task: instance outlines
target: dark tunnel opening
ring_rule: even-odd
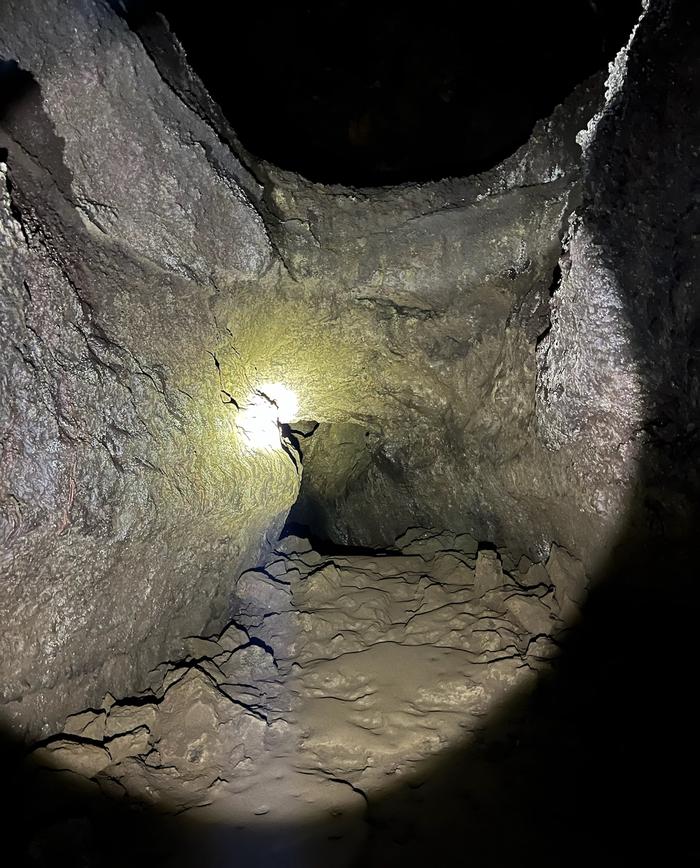
[[[582,81],[603,70],[623,43],[639,13],[639,0],[572,0],[563,6],[553,0],[530,3],[467,4],[453,0],[417,4],[310,0],[295,3],[237,4],[234,12],[226,4],[172,0],[131,0],[127,5],[132,28],[144,27],[155,13],[163,13],[187,54],[188,60],[249,151],[257,157],[318,182],[370,186],[460,177],[490,169],[525,143],[536,121],[546,117]]]
[[[0,122],[6,125],[11,118],[18,104],[31,97],[32,93],[36,88],[36,84],[31,74],[20,68],[16,61],[7,61],[0,59]]]
[[[390,454],[392,447],[382,430],[355,422],[335,423],[315,423],[302,423],[298,445],[301,465],[303,469],[299,494],[289,513],[282,535],[295,535],[309,539],[319,552],[330,555],[334,552],[362,554],[396,551],[394,541],[407,529],[430,520],[421,514],[421,506],[414,493],[410,492],[405,470]],[[374,495],[380,495],[388,488],[395,492],[395,508],[390,516],[373,504]]]

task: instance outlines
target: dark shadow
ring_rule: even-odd
[[[58,137],[42,106],[40,88],[33,76],[12,60],[6,62],[0,58],[0,132],[12,139],[16,147],[21,148],[25,155],[38,162],[50,175],[65,197],[70,195],[71,176],[63,161],[63,140]]]
[[[174,818],[159,817],[146,807],[124,802],[120,803],[102,796],[97,785],[69,773],[35,769],[25,762],[25,747],[4,732],[0,733],[3,775],[2,792],[2,811],[3,831],[2,852],[3,864],[22,866],[71,866],[123,866],[125,857],[133,865],[176,865],[184,852],[185,841]]]
[[[333,557],[368,556],[373,557],[397,555],[398,551],[389,549],[355,545],[341,545],[329,541],[327,536],[319,535],[319,528],[324,526],[318,524],[313,520],[314,516],[312,515],[310,524],[287,521],[280,539],[290,536],[300,537],[309,541],[315,551],[324,556]],[[319,513],[319,521],[323,519]]]
[[[648,58],[634,59],[629,71],[635,86],[619,116],[601,129],[601,158],[610,161],[604,190],[589,188],[586,206],[611,269],[624,287],[642,371],[650,388],[646,455],[641,465],[636,499],[608,564],[601,572],[578,625],[567,633],[555,669],[527,696],[515,697],[485,723],[475,742],[452,748],[410,782],[369,801],[367,846],[354,862],[357,868],[436,865],[675,865],[695,864],[698,847],[694,824],[696,760],[695,685],[695,592],[700,524],[698,414],[699,301],[697,295],[698,258],[697,136],[688,122],[697,112],[698,9],[691,2],[661,3],[646,30]],[[343,863],[343,841],[338,842],[338,857],[319,863],[297,843],[300,829],[280,827],[260,834],[198,825],[195,817],[168,818],[138,804],[102,799],[94,790],[69,787],[52,773],[32,774],[23,763],[23,746],[2,735],[4,854],[7,865],[60,866],[162,865],[319,867]]]
[[[206,0],[195,5],[187,0],[126,0],[127,19],[134,30],[148,29],[157,11],[164,15],[187,53],[188,60],[249,151],[257,157],[320,182],[367,186],[431,180],[482,172],[498,164],[526,142],[536,121],[547,116],[579,83],[604,67],[628,34],[639,12],[640,0],[570,0],[564,5],[553,0],[521,3],[510,0],[488,4],[445,0],[420,4],[350,0],[229,4]]]
[[[30,97],[37,86],[32,75],[19,67],[15,61],[0,60],[0,122],[6,124],[8,119],[14,115],[17,106]]]

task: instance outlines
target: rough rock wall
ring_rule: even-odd
[[[271,262],[264,225],[240,184],[251,180],[234,155],[220,142],[211,128],[182,102],[160,75],[140,42],[105,1],[77,0],[56,11],[51,3],[10,1],[3,4],[0,54],[36,76],[41,85],[43,105],[64,145],[63,161],[72,178],[72,197],[78,213],[91,230],[129,246],[137,253],[172,272],[207,283],[230,280],[232,276],[258,276]]]
[[[355,455],[336,461],[338,435],[324,425],[305,446],[305,476],[297,517],[322,516],[322,527],[332,541],[366,545],[387,545],[411,523],[463,531],[509,545],[515,556],[524,553],[541,560],[556,539],[585,558],[617,521],[624,486],[601,507],[593,480],[570,472],[576,447],[564,441],[553,446],[538,430],[536,394],[538,387],[537,348],[550,329],[550,303],[560,278],[559,260],[571,213],[580,201],[579,147],[574,140],[599,105],[601,81],[588,82],[550,119],[537,126],[529,143],[502,165],[480,177],[386,190],[360,192],[309,184],[271,169],[270,206],[278,225],[271,223],[292,287],[285,303],[291,311],[302,297],[306,314],[289,315],[285,336],[277,342],[278,359],[285,356],[288,371],[305,365],[293,356],[294,346],[304,346],[313,361],[319,337],[344,352],[323,351],[324,369],[332,380],[320,389],[302,378],[302,389],[313,398],[306,418],[362,426]],[[342,380],[350,355],[357,372],[349,389]],[[337,473],[345,474],[345,485],[337,485]]]
[[[633,539],[662,539],[667,547],[695,540],[699,502],[700,336],[700,206],[700,126],[696,109],[700,101],[700,9],[691,0],[662,0],[645,4],[645,12],[628,46],[611,65],[605,109],[580,137],[584,148],[584,199],[569,247],[570,268],[555,301],[551,339],[542,349],[542,385],[561,398],[541,403],[539,415],[545,438],[564,430],[580,458],[576,476],[593,473],[600,491],[611,491],[621,475],[634,477],[634,503],[628,519]]]
[[[591,571],[603,566],[624,532],[638,543],[660,532],[681,534],[691,525],[698,484],[696,465],[689,457],[698,451],[697,164],[700,135],[696,126],[698,27],[692,3],[661,1],[648,7],[609,71],[604,106],[574,134],[590,104],[574,96],[575,111],[562,109],[535,131],[530,143],[502,166],[478,178],[360,196],[282,181],[275,194],[287,232],[288,265],[293,274],[343,288],[344,318],[362,318],[361,306],[370,306],[375,314],[356,339],[359,353],[371,341],[364,366],[383,405],[368,415],[358,412],[344,417],[367,430],[322,426],[306,448],[305,475],[295,516],[341,542],[385,545],[410,522],[468,532],[540,559],[554,540],[585,559]],[[336,454],[347,485],[338,486]],[[574,135],[584,152],[573,157]]]
[[[637,325],[650,327],[646,353],[651,363],[655,341],[675,342],[682,319],[687,348],[698,342],[691,304],[672,300],[654,327],[655,284],[648,274],[666,274],[676,237],[638,257],[639,244],[622,241],[624,222],[647,198],[649,233],[663,202],[664,172],[651,170],[640,143],[649,100],[661,113],[669,97],[645,59],[666,40],[664,16],[683,5],[658,2],[639,30],[628,57],[628,76],[610,97],[586,150],[583,197],[576,138],[599,106],[600,88],[592,81],[533,133],[532,141],[503,165],[477,178],[370,191],[325,187],[249,162],[177,50],[163,30],[136,37],[106,2],[71,2],[58,19],[49,0],[4,3],[0,16],[0,53],[18,86],[3,115],[2,316],[2,601],[3,717],[33,730],[53,727],[70,706],[88,705],[106,688],[128,693],[155,661],[177,654],[181,638],[225,622],[232,581],[278,531],[299,489],[297,469],[284,451],[250,453],[236,431],[236,404],[264,382],[281,382],[298,393],[300,418],[324,423],[311,438],[301,438],[307,479],[331,539],[368,545],[387,544],[409,525],[432,525],[466,532],[542,559],[554,540],[590,562],[605,549],[635,488],[652,365],[638,367]],[[676,404],[697,373],[688,349],[671,362],[688,372],[660,371]],[[678,129],[661,116],[652,138],[665,155]],[[666,222],[681,218],[689,178],[677,171],[677,201]],[[627,293],[635,283],[646,301],[631,321]],[[636,180],[625,172],[630,148],[640,168]],[[669,111],[681,121],[688,88]],[[354,446],[337,459],[346,429]],[[682,219],[683,251],[693,234]]]
[[[52,727],[78,700],[92,704],[112,685],[131,689],[159,659],[177,656],[183,636],[226,618],[229,585],[241,569],[257,561],[269,538],[275,538],[297,491],[298,474],[285,454],[250,455],[236,436],[232,404],[225,403],[215,359],[225,335],[212,314],[212,297],[241,279],[257,277],[270,263],[270,249],[261,219],[236,180],[237,162],[206,126],[164,84],[139,42],[105,4],[67,3],[58,16],[52,3],[3,3],[0,13],[3,100],[0,244],[0,441],[1,445],[0,506],[2,548],[0,598],[3,721],[34,733]],[[218,148],[219,164],[205,156]]]

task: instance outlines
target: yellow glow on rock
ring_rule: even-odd
[[[293,391],[281,383],[272,383],[259,386],[250,395],[238,414],[236,424],[242,434],[244,440],[249,447],[256,450],[281,449],[280,425],[295,420],[298,412],[298,399]]]

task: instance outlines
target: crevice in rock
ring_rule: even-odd
[[[553,299],[560,286],[563,277],[560,262],[557,262],[553,272],[551,284],[548,289],[549,300]],[[551,320],[549,318],[547,324],[545,327],[536,338],[536,347],[539,348],[541,343],[547,338],[550,333],[552,325]]]

